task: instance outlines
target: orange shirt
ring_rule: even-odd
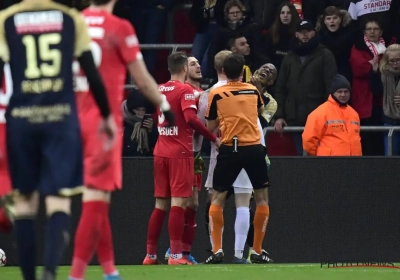
[[[217,120],[218,118],[221,132],[221,143],[225,145],[231,146],[233,137],[238,136],[238,146],[244,146],[260,144],[260,132],[258,128],[258,110],[263,104],[262,98],[256,87],[250,84],[239,82],[228,82],[227,84],[211,90],[208,99],[208,104],[205,116],[207,120]]]

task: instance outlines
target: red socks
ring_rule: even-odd
[[[185,216],[185,211],[182,207],[172,206],[170,210],[170,212],[168,224],[168,228],[170,239],[170,244],[171,254],[182,254],[182,237],[184,232]]]
[[[163,224],[166,214],[166,212],[161,210],[155,207],[150,218],[148,226],[147,243],[147,254],[155,256],[157,253],[157,244],[162,230]]]
[[[109,217],[109,204],[106,204],[106,206],[103,210],[104,213],[102,218],[101,229],[101,234],[100,239],[98,243],[97,250],[97,254],[98,260],[103,270],[104,274],[109,275],[116,272],[113,243],[112,238],[112,234],[110,222]]]
[[[83,205],[82,212],[77,230],[75,235],[74,252],[70,277],[81,279],[83,278],[88,264],[91,260],[100,239],[102,221],[104,213],[103,209],[107,207],[107,203],[98,201],[84,202]]]
[[[196,223],[196,210],[195,210],[191,208],[187,207],[185,213],[185,224],[184,233],[182,239],[182,251],[185,253],[190,253],[191,251],[191,247],[194,241],[195,237],[197,224]]]

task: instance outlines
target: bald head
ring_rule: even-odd
[[[214,66],[218,74],[222,74],[223,64],[227,56],[228,56],[233,53],[232,52],[227,50],[224,50],[219,52],[215,55],[214,62]]]

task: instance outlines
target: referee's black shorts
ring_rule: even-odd
[[[255,145],[245,146],[239,146],[236,153],[233,150],[233,146],[220,145],[220,146],[213,178],[213,189],[219,192],[223,192],[228,191],[235,181],[242,169],[245,169],[246,172],[254,189],[260,189],[267,188],[269,179],[267,163],[265,159],[266,155],[266,148],[260,144]]]

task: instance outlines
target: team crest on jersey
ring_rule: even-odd
[[[131,48],[132,47],[138,46],[139,43],[136,35],[132,34],[133,35],[130,35],[125,38],[125,42],[127,46],[127,47]]]

